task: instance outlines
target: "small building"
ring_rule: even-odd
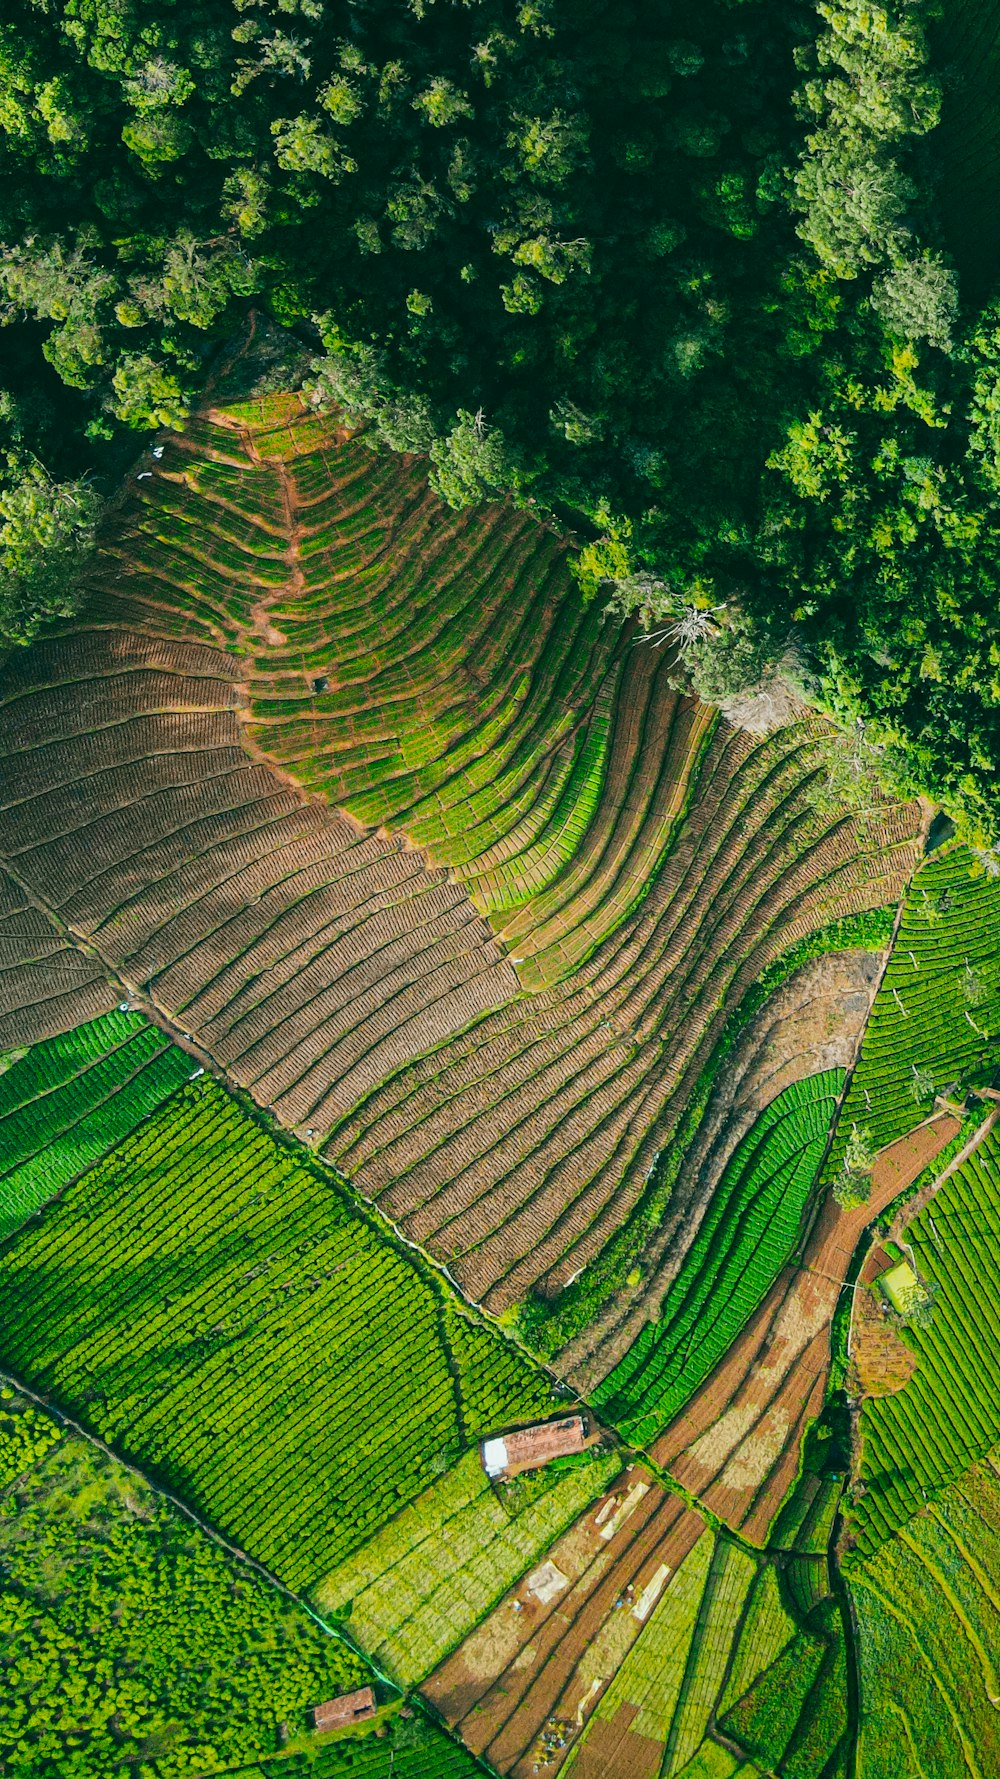
[[[311,1713],[314,1730],[327,1731],[344,1727],[374,1716],[376,1709],[375,1695],[370,1685],[353,1692],[327,1701],[315,1707]]]
[[[535,1469],[556,1458],[576,1454],[585,1448],[588,1436],[587,1425],[582,1414],[543,1423],[484,1440],[480,1447],[482,1463],[487,1475],[493,1479]]]
[[[879,1277],[878,1284],[892,1308],[901,1316],[906,1317],[923,1302],[925,1293],[912,1266],[905,1260],[893,1266]]]

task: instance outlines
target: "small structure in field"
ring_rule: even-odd
[[[906,1261],[901,1261],[880,1276],[878,1283],[887,1300],[900,1316],[906,1317],[922,1304],[926,1295],[912,1266]]]
[[[481,1441],[480,1449],[482,1462],[487,1475],[492,1478],[500,1478],[537,1468],[556,1458],[578,1453],[585,1448],[588,1436],[587,1426],[583,1415],[575,1414],[568,1417],[535,1425]]]
[[[327,1701],[315,1707],[311,1713],[314,1730],[326,1731],[347,1726],[374,1716],[376,1709],[376,1701],[372,1686],[366,1686],[354,1692]]]

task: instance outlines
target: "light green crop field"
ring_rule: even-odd
[[[1000,1485],[994,1457],[976,1463],[851,1572],[850,1584],[860,1636],[861,1722],[857,1779],[921,1779],[928,1773],[948,1775],[948,1779],[987,1779],[1000,1768],[1000,1730],[996,1702],[1000,1694],[1000,1595],[996,1584],[1000,1559]]]
[[[997,1310],[1000,1273],[997,1262],[997,1240],[1000,1233],[1000,1139],[992,1132],[906,1230],[922,1277],[932,1282],[936,1295],[929,1327],[906,1325],[905,1339],[917,1355],[917,1372],[897,1394],[865,1402],[861,1423],[863,1493],[851,1506],[848,1525],[861,1553],[867,1557],[979,1457],[992,1448],[1000,1435],[1000,1317]]]
[[[729,1159],[710,1208],[674,1282],[670,1285],[658,1316],[596,1392],[595,1399],[635,1443],[647,1444],[669,1423],[728,1348],[768,1290],[794,1246],[818,1171],[844,1077],[843,1071],[833,1070],[792,1083],[765,1109]]]

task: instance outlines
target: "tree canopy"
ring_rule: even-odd
[[[367,423],[373,443],[428,454],[436,487],[454,505],[503,492],[573,522],[581,533],[581,591],[676,629],[701,685],[798,659],[820,701],[907,755],[913,780],[992,836],[991,779],[1000,751],[994,540],[1000,494],[1000,319],[965,308],[941,230],[933,144],[941,105],[924,0],[768,5],[766,1],[456,0],[202,0],[145,10],[132,0],[13,1],[0,28],[0,314],[12,343],[0,437],[7,482],[0,533],[0,638],[24,641],[66,595],[66,563],[85,546],[98,491],[127,461],[129,431],[182,425],[220,347],[252,304],[295,333],[314,361],[307,389]],[[26,539],[55,571],[25,568]]]

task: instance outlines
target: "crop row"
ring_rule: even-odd
[[[284,1152],[210,1081],[188,1086],[9,1244],[0,1264],[9,1312],[2,1349],[6,1363],[88,1417],[94,1426],[196,1502],[246,1548],[298,1586],[323,1575],[427,1484],[442,1458],[507,1420],[543,1414],[552,1402],[548,1384],[490,1330],[496,1398],[483,1362],[472,1402],[461,1398],[458,1361],[446,1342],[440,1289],[348,1209],[322,1171]]]
[[[933,1095],[956,1085],[990,1061],[1000,1032],[1000,882],[978,869],[968,848],[958,845],[932,856],[916,874],[908,890],[895,944],[866,1029],[859,1062],[852,1078],[826,1174],[835,1175],[853,1125],[869,1132],[873,1148],[879,1149],[916,1125],[928,1113]]]
[[[1000,1691],[995,1579],[1000,1552],[1000,1500],[995,1473],[988,1462],[975,1465],[937,1499],[932,1512],[920,1514],[863,1563],[852,1566],[850,1587],[859,1637],[861,1699],[858,1779],[877,1779],[891,1771],[947,1772],[961,1779],[985,1779],[1000,1763],[1000,1733],[994,1699]],[[897,1765],[901,1718],[915,1765]]]
[[[621,1465],[617,1455],[606,1453],[581,1466],[506,1488],[501,1501],[487,1482],[478,1453],[470,1453],[350,1559],[340,1564],[313,1592],[322,1611],[336,1616],[349,1610],[351,1636],[403,1686],[422,1680],[461,1640],[520,1576],[532,1568],[549,1546],[608,1484]]]
[[[944,1186],[907,1229],[921,1274],[933,1282],[936,1294],[929,1326],[908,1326],[905,1336],[917,1354],[917,1372],[897,1395],[865,1402],[862,1421],[864,1493],[851,1509],[852,1530],[861,1553],[868,1553],[1000,1438],[1000,1262],[997,1258],[1000,1235],[1000,1143],[994,1133]]]
[[[630,1436],[644,1445],[670,1422],[731,1343],[772,1284],[793,1248],[821,1159],[835,1105],[844,1080],[842,1071],[832,1070],[791,1084],[768,1106],[731,1155],[702,1224],[664,1298],[657,1321],[636,1342],[597,1392],[596,1400]]]
[[[162,1104],[191,1073],[191,1058],[167,1041],[161,1032],[137,1015],[112,1013],[32,1048],[0,1078],[0,1236],[6,1236],[45,1201],[110,1150]]]

